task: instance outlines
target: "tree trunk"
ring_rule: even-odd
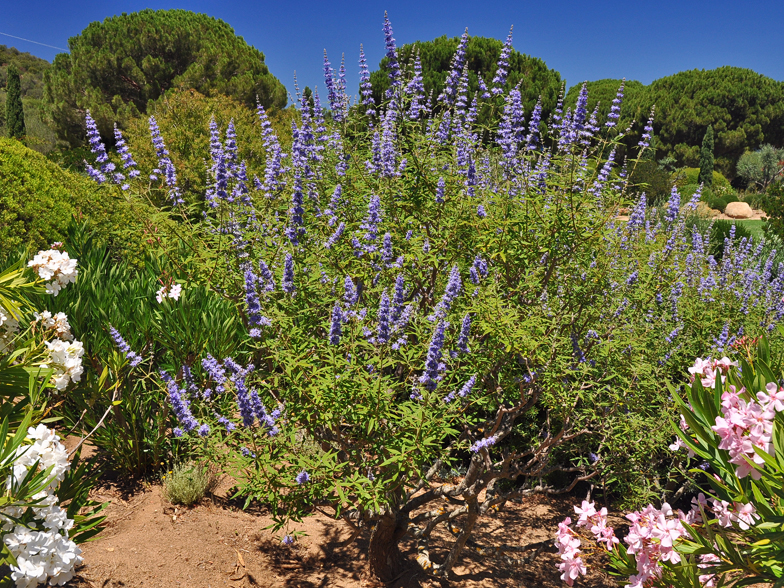
[[[383,582],[391,582],[401,575],[407,568],[407,562],[399,549],[399,542],[406,533],[407,517],[399,513],[387,512],[377,521],[371,535],[368,550],[368,563],[370,575]]]

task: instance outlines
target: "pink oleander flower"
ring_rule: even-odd
[[[583,561],[575,552],[571,554],[563,554],[561,557],[564,561],[558,565],[558,569],[562,572],[560,578],[570,586],[572,586],[574,582],[580,575],[584,575],[587,573],[587,569]]]
[[[700,555],[700,562],[697,566],[702,569],[710,568],[710,563],[718,563],[721,561],[719,557],[714,554],[710,553],[708,554]],[[716,578],[716,574],[703,574],[699,576],[699,583],[705,588],[713,588],[716,584],[715,582]]]
[[[760,404],[769,410],[771,409],[777,412],[784,410],[784,388],[778,386],[774,383],[768,383],[766,386],[766,392],[759,392],[757,395],[757,399]]]

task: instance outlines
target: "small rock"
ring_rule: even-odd
[[[740,219],[747,219],[753,217],[753,211],[747,202],[732,202],[727,205],[725,209],[725,214],[731,218]]]

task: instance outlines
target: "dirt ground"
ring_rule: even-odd
[[[190,509],[174,508],[162,498],[160,486],[137,487],[129,491],[107,486],[95,490],[95,498],[109,502],[107,526],[95,541],[82,546],[85,563],[69,586],[76,588],[161,587],[216,588],[369,588],[378,586],[364,578],[366,536],[349,545],[340,544],[351,536],[347,526],[319,513],[292,528],[306,532],[292,548],[283,546],[266,527],[273,521],[262,509],[243,511],[226,499],[227,484],[223,484],[213,497]],[[520,566],[467,551],[449,579],[437,582],[414,572],[396,581],[390,588],[443,588],[449,586],[463,588],[562,587],[556,567],[558,553],[542,551],[530,564]],[[481,520],[475,539],[485,544],[527,545],[552,538],[559,522],[572,512],[576,497],[557,498],[534,496],[513,504],[496,518]],[[615,586],[603,572],[592,569],[589,576],[577,584],[584,587]],[[431,556],[436,562],[445,554],[442,534],[431,548]],[[403,546],[413,561],[416,552],[414,543],[408,542]]]

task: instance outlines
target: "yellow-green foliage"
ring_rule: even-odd
[[[699,185],[699,181],[698,181],[700,170],[699,168],[685,168],[679,171],[680,175],[676,183],[680,189],[681,186],[694,185]],[[730,182],[726,179],[724,175],[717,171],[713,171],[713,189],[715,190],[721,188],[731,188]]]
[[[163,493],[165,498],[173,504],[180,504],[186,506],[190,506],[202,500],[207,493],[213,491],[219,480],[211,469],[192,464],[177,464],[163,478]]]
[[[63,170],[40,154],[26,147],[18,141],[0,138],[0,251],[7,252],[27,243],[38,248],[50,242],[62,239],[64,230],[73,215],[82,212],[86,204],[95,200],[95,189],[88,180]]]
[[[228,97],[210,98],[188,88],[172,92],[155,102],[148,103],[148,113],[156,118],[167,149],[170,153],[177,171],[178,183],[186,195],[186,200],[191,203],[197,201],[203,196],[206,184],[209,161],[204,159],[209,153],[209,121],[213,115],[224,140],[229,121],[234,120],[240,159],[246,161],[249,180],[255,174],[263,178],[265,155],[260,126],[255,111]],[[157,159],[150,139],[148,116],[142,116],[131,121],[124,134],[135,159],[145,174],[157,165]],[[270,116],[273,127],[285,149],[291,141],[290,112],[284,111]]]
[[[99,239],[110,244],[118,256],[129,252],[138,255],[144,248],[154,245],[142,234],[151,216],[144,211],[132,209],[121,196],[119,188],[112,186],[99,186],[86,177],[63,169],[39,153],[14,140],[0,137],[0,257],[23,245],[32,248],[44,248],[53,241],[64,240],[66,229],[73,217],[89,220]]]

